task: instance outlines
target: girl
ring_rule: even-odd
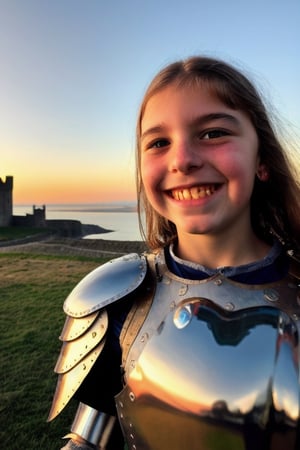
[[[64,344],[56,369],[60,377],[49,420],[56,416],[75,392],[80,404],[66,449],[123,448],[125,441],[128,448],[145,450],[180,449],[289,449],[299,448],[299,352],[298,335],[300,327],[299,266],[300,197],[299,184],[293,168],[275,134],[262,101],[255,88],[245,76],[225,62],[205,57],[196,57],[169,65],[156,76],[148,88],[141,106],[137,127],[137,181],[139,214],[145,216],[145,238],[150,250],[147,255],[128,255],[98,268],[82,281],[66,300],[64,308],[68,317],[62,336]]]

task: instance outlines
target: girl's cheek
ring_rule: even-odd
[[[227,178],[244,176],[251,168],[251,161],[246,162],[246,160],[241,157],[238,157],[235,155],[230,156],[230,154],[226,154],[228,155],[224,155],[218,159],[218,163],[216,165],[220,172],[222,172]]]
[[[151,182],[156,178],[158,171],[158,167],[156,167],[149,159],[146,159],[142,160],[141,168],[141,172],[142,178],[145,182]]]
[[[142,181],[145,188],[148,193],[150,188],[151,190],[152,183],[152,179],[147,171],[143,171],[145,172],[142,172]]]

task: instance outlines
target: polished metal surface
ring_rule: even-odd
[[[299,279],[292,275],[288,275],[283,280],[273,283],[258,285],[248,285],[232,281],[220,273],[204,280],[189,280],[176,276],[168,270],[164,257],[164,253],[160,252],[153,258],[149,262],[152,272],[158,275],[159,282],[156,287],[155,297],[149,313],[134,343],[131,347],[125,365],[125,381],[130,373],[148,341],[153,335],[169,312],[174,310],[180,302],[188,298],[197,297],[211,299],[216,305],[229,312],[239,311],[260,306],[271,306],[277,308],[292,317],[300,330],[300,299]]]
[[[293,320],[285,313],[271,306],[259,306],[237,311],[227,311],[206,298],[192,298],[182,300],[173,311],[169,312],[148,341],[127,379],[127,385],[116,399],[118,412],[130,449],[173,450],[187,449],[192,450],[296,450],[296,435],[299,424],[299,348],[297,327]]]
[[[105,335],[108,325],[107,311],[98,312],[98,317],[88,329],[79,337],[71,341],[63,342],[60,354],[55,367],[55,373],[64,373],[70,370],[75,366],[93,350],[101,341]]]
[[[83,403],[79,403],[75,418],[71,428],[71,432],[74,433],[84,439],[88,442],[96,446],[101,449],[105,449],[115,422],[116,418],[107,414],[100,412],[93,408]]]
[[[89,274],[78,284],[65,301],[64,307],[67,317],[60,339],[64,342],[54,370],[59,376],[48,421],[56,417],[67,404],[76,392],[96,361],[104,346],[106,333],[108,325],[108,317],[104,307],[135,290],[146,277],[147,267],[146,259],[136,254],[131,254],[115,259],[101,266]]]
[[[105,337],[108,325],[108,316],[106,310],[102,310],[84,318],[75,319],[70,317],[67,317],[61,337],[65,338],[54,370],[59,375],[51,409],[49,414],[48,421],[54,419],[68,403],[80,386],[99,356],[105,344]]]
[[[72,317],[78,318],[86,316],[92,313],[123,297],[137,288],[141,283],[146,275],[147,267],[147,263],[145,257],[134,254],[130,254],[112,260],[100,266],[85,277],[72,291],[65,301],[64,306],[64,310],[66,314]]]
[[[126,386],[116,399],[118,412],[131,450],[183,450],[296,450],[296,430],[299,426],[299,354],[298,335],[300,328],[299,277],[290,275],[280,282],[266,285],[248,286],[233,282],[218,274],[206,280],[186,280],[169,273],[162,252],[149,263],[157,280],[154,300],[149,313],[128,353],[125,369]],[[68,316],[61,338],[64,342],[57,370],[61,372],[48,421],[52,420],[70,400],[96,361],[104,346],[107,321],[105,306],[135,290],[145,279],[147,268],[146,258],[133,254],[112,261],[95,270],[75,288],[65,302],[64,308]]]
[[[72,398],[91,369],[102,351],[104,346],[105,340],[103,339],[96,347],[75,366],[72,369],[65,373],[59,374],[55,393],[53,399],[52,405],[49,414],[47,421],[51,421],[59,414]]]
[[[59,338],[62,341],[71,341],[75,339],[85,333],[86,331],[93,323],[99,316],[99,311],[96,312],[87,316],[79,318],[74,318],[67,315],[63,329]]]

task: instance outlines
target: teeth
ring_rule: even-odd
[[[207,196],[211,196],[215,191],[215,187],[213,186],[199,186],[195,187],[190,188],[192,189],[173,190],[172,192],[172,196],[177,200],[188,200],[195,199],[195,200],[206,197]]]
[[[192,198],[191,195],[190,191],[188,189],[184,189],[182,193],[183,193],[183,198],[186,200],[190,200]]]

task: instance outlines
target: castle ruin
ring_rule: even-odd
[[[20,227],[43,228],[49,233],[65,237],[81,237],[90,234],[96,234],[108,231],[96,225],[86,225],[77,220],[61,219],[57,219],[46,220],[46,206],[39,207],[33,206],[32,214],[27,213],[26,215],[21,216],[13,215],[13,176],[6,176],[5,182],[0,178],[0,227]]]
[[[0,177],[0,227],[6,227],[12,225],[13,215],[13,176],[7,176],[4,182]]]
[[[46,227],[46,207],[44,206],[40,208],[33,206],[33,214],[26,214],[26,216],[17,216],[13,215],[13,176],[7,176],[4,182],[0,177],[0,227],[18,226],[39,227]]]

